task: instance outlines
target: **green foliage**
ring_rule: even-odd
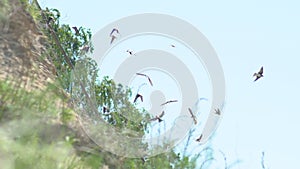
[[[96,169],[100,168],[104,165],[108,165],[111,168],[144,168],[148,169],[157,168],[161,169],[170,168],[195,168],[196,161],[192,160],[188,157],[181,157],[173,151],[150,158],[145,163],[140,159],[135,159],[118,157],[108,152],[102,151],[100,147],[90,146],[90,148],[98,153],[90,153],[73,150],[77,147],[81,147],[86,146],[84,142],[80,142],[75,132],[64,125],[75,119],[75,114],[69,105],[69,100],[70,96],[74,99],[75,107],[79,109],[84,107],[90,118],[93,118],[92,113],[99,109],[98,115],[104,119],[110,125],[118,129],[127,129],[131,131],[135,131],[140,137],[145,134],[148,123],[149,115],[144,110],[140,110],[135,107],[129,99],[132,95],[131,90],[116,83],[108,77],[100,80],[97,75],[99,73],[95,62],[85,56],[81,49],[85,45],[89,45],[92,52],[91,35],[90,30],[82,27],[78,27],[80,33],[76,33],[69,25],[60,24],[61,13],[56,9],[50,9],[46,8],[41,14],[39,8],[35,5],[26,3],[26,7],[35,20],[42,25],[44,25],[44,32],[48,39],[47,53],[43,54],[49,57],[56,69],[56,74],[59,85],[49,84],[48,88],[42,91],[26,91],[22,89],[19,84],[13,84],[6,82],[0,82],[0,120],[1,124],[0,133],[0,157],[7,157],[1,163],[4,168],[35,168],[39,169],[50,168],[73,169],[73,168]],[[101,113],[104,106],[109,109],[109,114]]]
[[[35,168],[39,169],[46,168],[59,168],[59,165],[68,157],[68,153],[72,151],[72,148],[69,142],[64,139],[66,136],[73,137],[74,134],[65,127],[56,122],[57,113],[62,112],[60,106],[56,104],[56,101],[61,100],[60,96],[54,94],[53,89],[49,88],[42,92],[36,91],[26,91],[15,84],[7,82],[0,81],[0,99],[1,103],[0,108],[0,122],[1,126],[0,131],[0,157],[7,157],[0,167],[22,169],[27,168]]]
[[[99,155],[91,154],[85,154],[81,155],[85,158],[83,158],[83,162],[84,166],[91,168],[100,168],[98,167],[103,165],[103,163],[104,163],[102,158],[98,158],[100,157]]]
[[[99,107],[100,108],[106,107],[111,113],[103,118],[109,123],[117,127],[121,128],[126,126],[129,129],[136,131],[143,131],[147,127],[147,123],[143,119],[149,118],[145,112],[141,112],[137,109],[135,107],[129,99],[131,97],[132,93],[130,89],[125,89],[122,85],[118,84],[118,85],[112,80],[107,77],[104,77],[100,84],[96,84],[95,86],[96,100]],[[135,119],[133,121],[129,119]]]
[[[56,74],[61,83],[63,89],[70,91],[70,76],[73,68],[76,64],[76,62],[85,58],[86,51],[82,50],[85,46],[89,46],[89,51],[92,52],[93,48],[91,42],[90,43],[92,34],[90,29],[86,29],[82,27],[78,27],[78,32],[76,32],[70,27],[74,27],[67,24],[60,24],[60,20],[61,14],[57,9],[50,9],[46,8],[39,17],[35,17],[44,27],[44,32],[48,39],[48,44],[49,42],[47,53],[56,68]],[[35,14],[37,7],[31,5],[30,9]]]

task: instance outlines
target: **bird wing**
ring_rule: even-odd
[[[159,118],[162,118],[164,116],[165,112],[163,110],[162,112],[159,116]]]
[[[147,76],[148,80],[151,85],[152,87],[153,85],[153,84],[150,78],[150,77]]]
[[[48,16],[47,24],[51,24],[49,23],[54,20],[54,18],[50,16],[49,18]]]
[[[138,96],[140,97],[142,102],[143,102],[143,96],[141,95]]]
[[[112,35],[116,30],[118,32],[116,28],[113,28],[110,34],[111,37]]]
[[[128,49],[126,52],[130,54],[131,56],[133,52],[133,51]]]
[[[134,102],[134,104],[137,100],[139,96],[139,95],[138,93],[135,97]]]
[[[201,133],[200,137],[195,141],[201,142],[199,141],[201,140],[203,135]]]
[[[143,157],[141,158],[143,165],[145,163],[145,159]]]
[[[141,73],[135,73],[138,75],[143,76],[147,76],[145,74]]]
[[[193,118],[194,116],[194,115],[191,109],[189,108],[188,107],[189,113],[190,113]]]
[[[150,119],[150,121],[156,121],[157,119],[157,117]]]
[[[168,102],[169,101],[162,103],[161,106],[166,105]]]
[[[195,125],[197,124],[197,120],[196,116],[195,116],[190,108],[188,108],[189,112],[191,115]]]
[[[262,66],[259,72],[259,74],[263,74],[263,68]]]
[[[258,75],[255,80],[254,81],[254,82],[258,80],[260,77]]]
[[[168,101],[167,101],[164,103],[160,105],[162,106],[172,102],[177,102],[179,100],[170,100]]]
[[[79,33],[80,27],[79,30],[76,26],[72,28],[75,30],[75,35],[79,35],[80,31]]]
[[[141,73],[135,73],[138,75],[142,76],[147,77],[149,82],[151,85],[152,87],[153,85],[153,83],[149,76],[145,74]]]

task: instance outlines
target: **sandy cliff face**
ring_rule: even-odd
[[[13,89],[19,89],[19,87],[26,90],[27,94],[32,95],[32,93],[40,93],[33,98],[28,96],[31,106],[27,104],[26,99],[18,99],[22,93],[17,95],[12,94],[13,98],[10,97],[9,100],[2,101],[2,95],[7,95],[5,90],[0,87],[0,138],[9,137],[9,143],[16,144],[19,146],[15,137],[11,137],[12,133],[17,133],[20,129],[18,124],[22,121],[27,124],[22,126],[28,128],[28,132],[35,131],[38,138],[42,141],[43,147],[51,143],[64,141],[66,137],[73,136],[76,138],[76,144],[73,145],[76,151],[94,152],[98,155],[100,151],[95,151],[97,147],[92,140],[88,137],[83,129],[71,104],[68,100],[68,95],[59,88],[43,92],[49,82],[51,83],[55,81],[55,67],[51,61],[46,49],[48,48],[47,37],[45,37],[40,29],[43,25],[36,23],[32,17],[25,9],[20,2],[20,0],[0,0],[0,81],[8,81],[13,83]],[[16,158],[11,151],[3,152],[0,145],[0,162],[1,166],[10,166],[6,168],[15,168]],[[72,147],[61,148],[70,154],[75,154]],[[6,106],[10,104],[19,109],[6,110]],[[62,119],[67,115],[71,120],[64,123]],[[24,155],[21,147],[20,150],[16,150],[19,154]],[[21,101],[23,105],[15,105]],[[33,152],[39,152],[39,150],[32,149]],[[5,135],[1,135],[1,131],[4,131]],[[61,159],[59,159],[55,162],[59,163]],[[27,131],[21,134],[26,134]],[[106,158],[111,158],[111,155]],[[14,101],[21,100],[18,102]]]
[[[50,82],[54,79],[53,72],[53,66],[45,52],[47,46],[46,39],[42,32],[39,30],[38,26],[34,21],[31,15],[26,11],[24,6],[20,2],[19,0],[0,0],[0,48],[0,80],[11,80],[27,90],[38,89],[44,88],[48,82]]]

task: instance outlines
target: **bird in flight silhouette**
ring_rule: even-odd
[[[141,94],[137,93],[134,100],[134,103],[136,103],[137,99],[140,98],[143,103],[143,96]]]
[[[203,136],[202,133],[199,138],[196,139],[197,142],[200,142]]]
[[[197,118],[196,117],[190,108],[188,108],[189,113],[191,114],[191,118],[193,119],[195,126],[197,123]]]
[[[220,109],[215,109],[215,114],[217,115],[221,115],[221,113]]]
[[[103,106],[102,109],[103,110],[103,114],[108,113],[109,113],[109,109],[107,107]]]
[[[168,101],[164,102],[166,103],[161,104],[161,106],[171,103],[176,102],[178,102],[178,100],[170,100]]]
[[[113,28],[110,34],[111,37],[115,31],[118,35],[119,34],[119,30],[115,28]]]
[[[127,49],[129,50],[125,51],[131,55],[135,55],[135,53],[131,50]]]
[[[79,35],[79,29],[75,26],[71,28],[73,28],[75,32],[75,35]]]
[[[263,66],[261,67],[259,72],[253,74],[253,76],[254,76],[257,78],[253,81],[255,82],[256,81],[262,77],[263,77]]]
[[[113,33],[117,32],[115,33],[120,34],[118,29],[114,28],[113,28],[110,34],[111,40],[110,44],[114,43],[112,42],[118,37]]]
[[[135,73],[138,75],[146,77],[151,85],[152,87],[153,85],[152,81],[148,75],[141,73]]]
[[[145,156],[141,157],[141,158],[143,165],[144,165],[147,160],[148,160],[146,156]]]
[[[49,16],[47,20],[47,24],[50,24],[53,20],[54,22],[54,18],[50,16]]]
[[[164,120],[160,119],[164,116],[165,112],[163,110],[161,114],[154,117],[155,118],[150,119],[150,121],[154,121],[158,120],[158,122],[162,122]]]

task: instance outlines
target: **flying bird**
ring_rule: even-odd
[[[220,109],[215,109],[215,114],[217,115],[221,115],[221,113]]]
[[[75,32],[75,35],[79,35],[79,29],[75,26],[71,28],[73,28]]]
[[[178,100],[170,100],[168,101],[164,102],[166,103],[161,104],[161,106],[171,103],[176,102],[178,102]]]
[[[165,112],[163,110],[161,114],[154,117],[155,118],[150,119],[150,121],[154,121],[158,120],[158,122],[162,122],[164,120],[160,119],[164,116]]]
[[[175,48],[175,45],[172,44],[171,47]]]
[[[203,136],[202,133],[199,138],[196,139],[197,142],[200,142]]]
[[[153,85],[152,81],[148,75],[140,73],[135,73],[138,75],[146,77],[151,85],[152,87]]]
[[[118,37],[115,35],[114,34],[115,31],[117,34],[120,34],[118,29],[114,28],[113,28],[110,34],[111,39],[110,44],[114,43],[112,42]]]
[[[129,50],[125,51],[131,55],[135,55],[135,53],[131,50]]]
[[[51,22],[55,19],[53,17],[49,16],[47,20],[47,24],[51,24],[49,23]]]
[[[110,34],[111,37],[115,31],[118,35],[119,34],[119,30],[115,28],[113,28]]]
[[[196,117],[190,108],[188,108],[190,115],[191,113],[191,118],[193,119],[195,126],[197,123],[197,118]]]
[[[137,93],[134,100],[134,104],[136,102],[139,97],[143,103],[143,96],[138,93]]]
[[[257,73],[255,73],[252,75],[256,77],[256,79],[254,81],[254,82],[261,78],[262,76],[263,78],[263,66],[259,69],[261,70]]]
[[[147,160],[148,160],[146,156],[142,157],[141,158],[143,165],[144,165]]]
[[[107,113],[108,111],[109,113],[109,109],[107,107],[103,106],[102,111],[103,109],[103,114]]]

